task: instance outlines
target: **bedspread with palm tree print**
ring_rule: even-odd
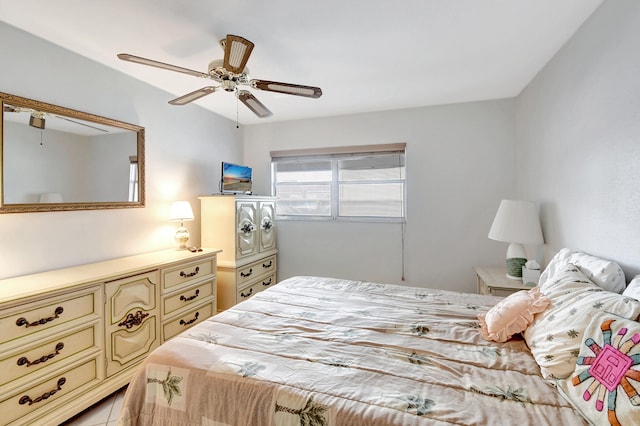
[[[539,369],[524,341],[516,338],[504,343],[487,342],[479,336],[477,316],[500,301],[495,297],[422,288],[315,277],[295,277],[286,280],[195,326],[162,345],[145,360],[127,390],[120,419],[122,425],[347,425],[486,425],[490,424],[581,425],[587,424],[540,374]]]

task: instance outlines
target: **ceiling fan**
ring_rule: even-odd
[[[220,44],[224,50],[224,59],[213,60],[208,67],[208,73],[201,72],[145,58],[125,53],[117,54],[118,58],[122,60],[182,73],[202,78],[212,79],[220,84],[219,86],[207,86],[169,101],[173,105],[183,105],[215,92],[221,88],[228,92],[234,92],[239,100],[260,118],[271,116],[272,112],[257,99],[250,91],[240,88],[242,85],[262,90],[312,98],[319,98],[322,94],[322,90],[318,87],[254,79],[249,79],[249,71],[246,64],[255,44],[242,37],[228,34],[225,39],[220,40]]]
[[[107,133],[109,132],[107,129],[101,128],[82,122],[58,115],[29,108],[4,104],[3,107],[3,112],[16,113],[29,113],[29,126],[42,130],[45,130],[46,117],[52,117],[96,130]]]

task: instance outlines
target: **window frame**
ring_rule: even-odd
[[[299,221],[373,222],[386,223],[406,223],[407,217],[407,159],[405,142],[395,144],[372,145],[349,147],[326,148],[302,150],[276,151],[271,151],[271,192],[276,198],[276,220]],[[401,216],[388,217],[384,216],[340,216],[340,184],[347,181],[339,181],[339,161],[345,159],[351,159],[364,158],[384,155],[402,155],[404,163],[402,176],[397,179],[379,180],[367,180],[357,181],[357,184],[398,183],[402,184],[402,195]],[[277,163],[305,161],[306,160],[327,160],[331,162],[331,181],[326,181],[330,186],[330,215],[313,215],[279,214],[277,208],[278,200],[276,174]]]

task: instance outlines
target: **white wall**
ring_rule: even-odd
[[[405,238],[405,284],[463,291],[475,291],[475,276],[471,267],[480,264],[496,264],[503,261],[507,245],[487,239],[487,234],[501,198],[515,197],[516,191],[514,101],[500,100],[308,120],[248,126],[245,130],[245,163],[254,167],[254,192],[269,194],[270,171],[269,152],[273,150],[328,146],[342,146],[402,142],[407,142],[408,210]],[[279,279],[301,274],[333,276],[345,278],[400,283],[402,270],[401,229],[399,224],[278,221]]]
[[[540,201],[547,260],[559,249],[566,246],[615,260],[622,265],[628,279],[640,271],[640,3],[636,0],[607,0],[533,81],[517,100],[518,163],[518,192],[521,196]]]
[[[177,107],[166,104],[173,96],[0,22],[0,68],[2,72],[0,91],[141,125],[146,128],[146,208],[133,209],[15,214],[0,214],[0,278],[8,277],[160,249],[174,247],[175,224],[167,221],[170,204],[177,199],[190,199],[196,215],[196,221],[185,223],[191,231],[193,244],[199,244],[199,196],[217,191],[221,160],[241,162],[243,131],[235,128],[235,123],[194,105]]]

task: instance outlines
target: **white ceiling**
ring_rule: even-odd
[[[260,120],[240,103],[238,116],[241,124],[248,124],[512,97],[517,96],[522,90],[600,4],[601,0],[227,0],[0,0],[0,20],[167,91],[167,100],[215,82],[186,75],[117,60],[116,54],[124,52],[204,72],[209,62],[224,55],[217,42],[229,33],[243,36],[256,44],[248,63],[252,78],[319,86],[324,91],[321,98],[313,99],[251,90],[275,115]],[[233,94],[220,91],[199,100],[198,104],[232,120],[236,119],[237,104]]]

